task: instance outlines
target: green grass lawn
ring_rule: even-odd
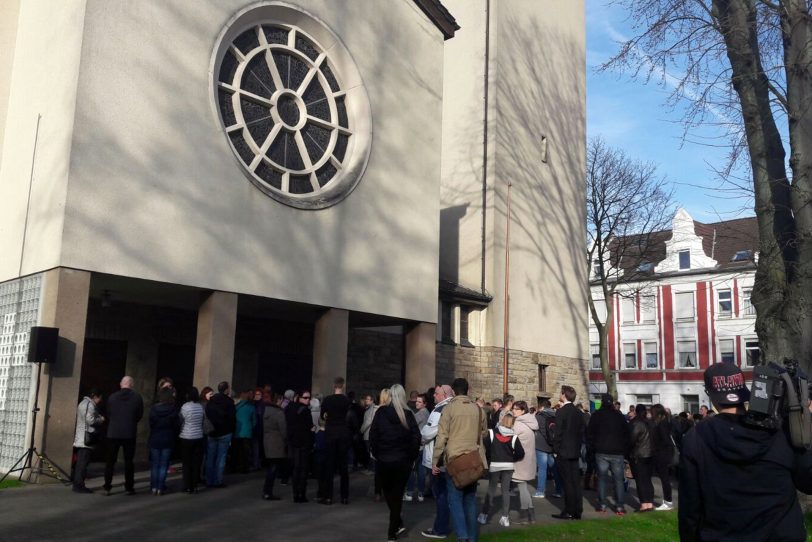
[[[676,512],[665,513],[636,514],[630,513],[622,518],[609,518],[556,523],[517,529],[508,529],[501,532],[480,536],[480,542],[536,542],[540,540],[548,541],[587,542],[667,542],[679,540]],[[812,513],[806,513],[805,520],[808,533],[812,531]],[[808,536],[807,540],[812,542],[812,536]]]
[[[9,478],[0,483],[0,489],[4,489],[20,487],[25,484],[16,478]]]

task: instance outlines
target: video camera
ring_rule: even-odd
[[[786,419],[789,430],[790,441],[793,447],[800,449],[809,449],[812,444],[812,414],[807,407],[810,395],[810,382],[808,376],[800,369],[798,361],[785,358],[782,366],[773,362],[755,367],[753,373],[753,379],[748,410],[743,421],[748,425],[774,431],[780,428]]]

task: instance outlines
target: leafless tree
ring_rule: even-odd
[[[635,37],[623,44],[617,56],[607,66],[632,68],[635,75],[650,78],[659,74],[667,78],[671,67],[681,70],[672,100],[687,99],[690,104],[687,127],[721,120],[732,143],[732,158],[745,157],[751,173],[756,216],[758,221],[760,250],[752,300],[757,312],[756,328],[764,360],[797,359],[808,369],[812,363],[812,115],[809,110],[812,103],[812,0],[617,0],[636,22]],[[788,172],[785,147],[789,147]]]
[[[592,320],[598,332],[601,368],[609,393],[617,399],[615,374],[611,371],[608,354],[608,332],[614,317],[612,298],[616,295],[633,297],[649,286],[653,273],[653,264],[664,256],[663,233],[669,226],[673,214],[672,191],[667,188],[665,179],[658,176],[654,165],[631,159],[621,150],[608,147],[602,139],[590,140],[587,151],[587,260],[590,267],[593,287],[599,289],[599,296],[589,296],[589,307]],[[602,316],[601,303],[606,305],[605,320]]]

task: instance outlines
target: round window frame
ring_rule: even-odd
[[[345,45],[326,23],[312,14],[290,4],[275,1],[253,4],[237,12],[226,24],[216,40],[209,68],[210,92],[210,102],[217,124],[223,135],[235,161],[242,172],[254,186],[273,199],[290,207],[307,210],[316,210],[331,207],[349,196],[363,177],[371,153],[372,131],[371,107],[365,86],[355,62]],[[340,168],[333,178],[316,192],[295,194],[277,189],[254,173],[241,157],[231,138],[219,104],[219,74],[222,62],[227,50],[233,46],[233,42],[247,30],[262,25],[273,25],[287,27],[302,34],[325,55],[340,90],[333,93],[342,95],[346,109],[349,137],[346,151]]]

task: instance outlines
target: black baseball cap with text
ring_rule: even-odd
[[[706,392],[709,396],[712,403],[718,406],[734,406],[741,405],[749,400],[750,396],[750,392],[747,387],[742,371],[735,364],[724,362],[712,364],[704,373],[704,380]]]

